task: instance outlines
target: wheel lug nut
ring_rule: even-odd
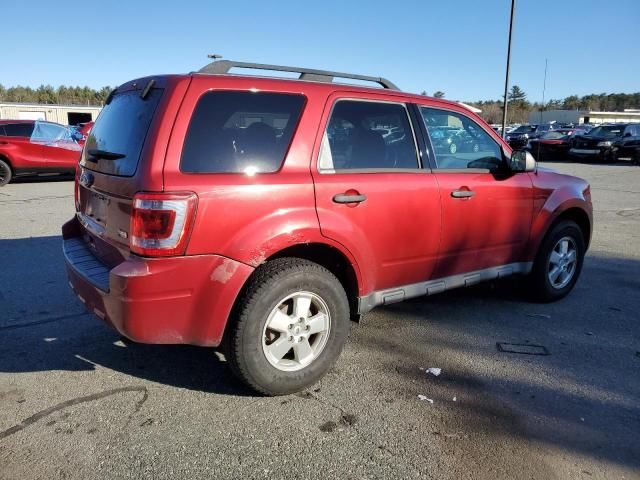
[[[305,328],[306,331],[309,331],[310,330],[310,326],[308,325],[306,325]]]
[[[289,324],[288,328],[290,329],[288,330],[292,330],[294,325],[293,324]]]
[[[288,339],[289,342],[293,342],[294,341],[294,337],[293,336],[289,336]]]

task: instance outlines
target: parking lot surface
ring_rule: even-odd
[[[306,393],[278,398],[262,398],[243,388],[230,374],[221,355],[210,349],[181,346],[151,346],[128,343],[84,310],[67,285],[61,250],[60,225],[73,215],[73,183],[68,181],[21,181],[0,190],[0,479],[62,478],[366,478],[507,479],[640,478],[640,168],[626,164],[596,165],[557,163],[545,165],[591,181],[596,226],[582,276],[572,294],[556,304],[529,304],[515,279],[375,309],[353,328],[347,348],[330,374]],[[527,355],[497,351],[496,342],[543,346],[549,355]],[[424,372],[429,366],[443,369],[439,376]]]

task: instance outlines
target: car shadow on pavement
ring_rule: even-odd
[[[348,350],[367,351],[374,360],[355,367],[376,380],[405,377],[402,388],[381,383],[380,389],[409,400],[427,392],[439,405],[443,403],[465,412],[461,435],[485,435],[494,430],[498,436],[518,436],[628,466],[638,467],[640,456],[636,437],[640,427],[639,324],[640,300],[639,261],[591,254],[586,261],[584,273],[574,292],[561,302],[543,305],[530,303],[523,298],[518,281],[511,279],[376,309],[358,326],[354,326]],[[0,278],[0,374],[60,371],[78,372],[105,369],[143,380],[195,391],[237,396],[256,396],[235,379],[221,356],[214,349],[186,346],[143,345],[125,341],[93,315],[85,313],[67,285],[61,251],[60,236],[0,241],[6,259]],[[546,356],[519,355],[497,352],[496,342],[544,345],[551,354]],[[441,366],[443,374],[425,384],[425,375],[418,367]],[[339,382],[340,367],[323,382]],[[365,356],[356,356],[351,360],[363,362]]]
[[[146,345],[124,340],[94,315],[87,312],[69,288],[64,267],[60,236],[0,240],[0,250],[4,254],[3,267],[0,271],[0,372],[76,371],[93,370],[97,365],[132,376],[155,382],[193,390],[232,395],[255,395],[234,378],[221,354],[214,349],[183,345]]]
[[[549,304],[529,303],[515,280],[508,279],[496,284],[487,284],[385,307],[380,325],[375,317],[358,332],[358,342],[363,349],[394,359],[385,366],[387,373],[407,377],[410,386],[421,385],[411,395],[425,394],[437,402],[452,405],[452,397],[456,396],[455,408],[464,409],[465,433],[483,435],[493,432],[506,437],[520,437],[548,447],[571,451],[633,469],[640,469],[640,444],[636,441],[640,427],[640,301],[639,260],[589,255],[581,279],[573,292],[563,300]],[[528,355],[500,352],[497,342],[545,346],[549,355]],[[442,368],[442,374],[436,378],[419,369],[432,366]],[[405,364],[398,368],[400,358]]]
[[[74,180],[74,174],[47,174],[45,175],[30,176],[18,177],[14,178],[11,182],[13,184],[44,183],[47,182],[68,182]]]

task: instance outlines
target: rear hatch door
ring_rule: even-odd
[[[176,77],[150,77],[130,82],[118,88],[107,101],[87,139],[81,156],[76,187],[77,217],[83,227],[83,238],[102,261],[110,266],[115,266],[129,255],[129,234],[132,199],[137,191],[163,191],[162,171],[166,146],[177,108],[170,106],[180,101],[173,101],[175,95],[184,95],[188,82]]]

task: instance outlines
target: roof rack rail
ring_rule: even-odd
[[[335,77],[340,78],[367,81],[378,84],[386,89],[399,90],[397,86],[388,80],[380,77],[375,77],[353,74],[313,69],[299,67],[241,62],[229,60],[219,60],[220,55],[211,55],[208,57],[216,59],[199,70],[198,73],[211,74],[227,74],[233,68],[240,68],[289,72],[300,74],[298,79],[331,83]]]

